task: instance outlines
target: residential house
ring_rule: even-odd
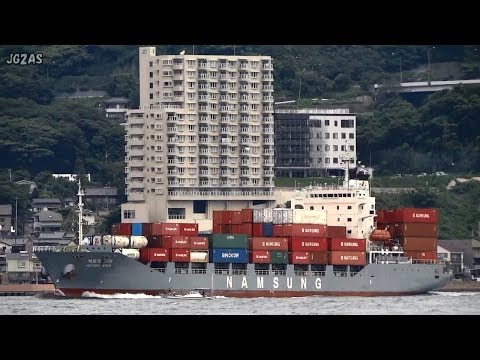
[[[62,208],[62,204],[59,198],[35,198],[32,200],[32,204],[33,212],[36,213],[42,211],[53,211],[58,210]]]
[[[29,187],[29,193],[31,194],[33,191],[37,186],[35,182],[27,180],[18,180],[20,181],[16,181],[15,184],[20,185],[24,185]]]
[[[85,188],[84,193],[84,200],[85,204],[89,205],[93,205],[97,209],[108,209],[118,204],[118,191],[116,187],[101,187],[95,188]]]
[[[51,211],[42,211],[35,214],[33,218],[33,223],[34,221],[33,228],[35,234],[46,233],[52,233],[56,231],[60,231],[62,227],[62,223],[63,219],[61,214]]]
[[[129,107],[129,100],[125,98],[121,97],[114,97],[104,101],[105,111],[106,118],[110,119],[115,122],[123,125],[125,122],[125,115]]]
[[[439,245],[449,251],[451,259],[450,263],[455,275],[463,273],[465,269],[470,270],[477,274],[480,274],[480,241],[473,239],[466,239],[462,240],[439,240]]]
[[[65,246],[74,244],[75,234],[70,232],[62,231],[57,231],[50,233],[41,233],[38,238],[33,241],[34,246],[46,246],[61,245]]]
[[[86,209],[84,209],[83,212],[83,224],[90,226],[92,226],[96,224],[96,217],[94,212],[90,210]]]
[[[67,207],[74,207],[76,204],[75,200],[72,198],[65,198],[63,201],[64,206]]]
[[[12,205],[8,204],[10,205],[0,205],[0,240],[4,237],[6,237],[10,236],[10,232],[12,224]]]
[[[78,177],[78,174],[52,174],[52,177],[57,178],[63,178],[67,180],[72,182],[76,182]],[[88,181],[89,183],[91,180],[91,175],[89,174],[85,174],[84,176]]]
[[[42,268],[41,263],[37,257],[31,252],[23,251],[18,253],[12,253],[6,254],[6,261],[7,265],[8,279],[10,283],[29,283],[35,281],[38,277],[41,272]]]

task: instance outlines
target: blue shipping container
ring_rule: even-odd
[[[264,223],[263,226],[263,236],[266,237],[272,237],[273,235],[273,223]]]
[[[218,248],[212,250],[213,258],[213,263],[248,263],[249,257],[248,253],[248,249],[224,249]]]
[[[143,235],[142,228],[142,223],[132,223],[132,235],[135,236],[141,236]]]

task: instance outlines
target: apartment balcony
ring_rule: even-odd
[[[263,99],[264,102],[273,102],[274,100],[273,96],[264,96]]]
[[[145,166],[145,162],[142,160],[132,160],[128,161],[128,166],[131,167],[143,167]]]
[[[272,170],[267,170],[265,171],[264,171],[263,175],[266,176],[274,176],[274,171]]]
[[[273,85],[264,85],[262,88],[262,90],[267,91],[273,91]]]
[[[262,80],[269,81],[273,81],[273,75],[268,75],[266,74],[262,76]]]
[[[251,186],[253,188],[248,190],[224,189],[190,189],[168,190],[168,200],[201,200],[205,199],[212,200],[218,199],[241,200],[274,200],[274,195],[273,190],[267,190],[260,188],[257,186]],[[228,187],[232,186],[227,182],[223,182],[219,185],[223,187]],[[244,186],[249,186],[247,182]]]
[[[265,70],[273,70],[273,64],[271,63],[264,63],[262,67]]]
[[[136,192],[130,192],[127,197],[129,202],[136,202],[145,201],[145,197],[144,193]]]
[[[127,152],[130,157],[137,156],[144,156],[144,151],[142,150],[137,150],[127,149]]]
[[[145,142],[143,139],[130,139],[132,138],[128,139],[128,146],[144,146]]]
[[[185,89],[183,85],[177,85],[173,86],[173,91],[184,91]]]
[[[173,68],[175,70],[183,70],[184,66],[183,62],[176,62],[178,63],[173,63],[172,69]]]
[[[264,161],[263,165],[266,166],[274,166],[274,161]]]
[[[268,123],[272,123],[273,125],[274,121],[274,117],[272,116],[264,116],[263,118],[263,122],[267,124]]]

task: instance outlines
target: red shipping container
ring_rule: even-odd
[[[365,252],[343,251],[331,251],[329,255],[329,264],[336,265],[364,265],[367,263],[366,254]]]
[[[240,234],[246,234],[250,236],[252,236],[252,223],[244,223],[241,225],[241,229]]]
[[[295,251],[290,253],[290,263],[293,264],[311,264],[312,258],[312,254],[311,252],[301,251]]]
[[[327,237],[331,238],[342,237],[346,237],[346,227],[342,226],[327,226]]]
[[[123,235],[130,236],[132,233],[132,224],[130,223],[117,223],[112,225],[112,235]]]
[[[159,261],[160,262],[168,262],[169,260],[169,253],[168,249],[162,248],[143,248],[141,249],[140,250],[140,261],[145,262]]]
[[[437,247],[437,238],[415,237],[404,237],[399,239],[405,251],[436,251]]]
[[[400,209],[396,209],[394,216],[394,222],[400,222],[407,223],[411,222],[422,223],[438,223],[438,213],[437,209],[429,208],[425,209],[419,208],[404,208]]]
[[[152,235],[180,235],[180,228],[178,223],[156,223],[152,224]]]
[[[271,259],[270,252],[265,250],[256,250],[251,252],[251,263],[270,263],[271,261]]]
[[[213,211],[213,225],[222,225],[223,223],[223,212],[221,211]]]
[[[243,220],[242,213],[242,211],[232,211],[231,220],[231,222],[232,226],[234,224],[238,225],[242,224]]]
[[[437,260],[437,252],[435,251],[405,251],[404,254],[405,256],[410,257],[415,260]]]
[[[378,222],[383,223],[388,223],[395,222],[395,210],[391,209],[392,210],[377,210],[377,224]]]
[[[242,229],[242,225],[240,224],[232,224],[231,226],[230,224],[231,229],[231,233],[236,234],[240,234]]]
[[[142,223],[142,235],[147,237],[148,236],[152,235],[152,223]]]
[[[438,225],[434,223],[401,223],[399,224],[395,224],[392,226],[393,230],[393,235],[396,237],[423,237],[438,238]]]
[[[152,236],[147,236],[148,243],[147,246],[151,248],[158,248],[162,247],[162,238],[161,236],[157,236],[151,235]]]
[[[273,227],[273,236],[276,237],[287,237],[291,236],[292,228],[292,224],[274,224]]]
[[[214,223],[213,226],[213,233],[217,234],[221,234],[222,233],[223,225]]]
[[[163,236],[162,241],[162,246],[163,248],[174,249],[189,249],[190,247],[190,241],[189,237],[185,236],[170,236],[166,235],[168,236]]]
[[[290,241],[290,247],[291,251],[311,251],[324,252],[328,250],[328,243],[327,238],[323,238],[321,237],[317,238],[305,237],[292,237]]]
[[[253,209],[243,209],[242,212],[242,222],[245,223],[252,223],[253,221]]]
[[[190,249],[193,250],[208,250],[208,238],[206,237],[190,237],[189,239],[190,245]]]
[[[226,225],[228,224],[232,224],[232,214],[233,212],[228,210],[224,210],[223,212],[222,210],[222,224]]]
[[[330,238],[330,245],[329,249],[333,251],[359,251],[366,252],[366,239],[360,239],[341,237],[343,238]]]
[[[198,234],[198,224],[196,223],[180,223],[179,225],[180,231],[179,229],[180,233],[179,235],[193,236],[197,236]]]
[[[251,241],[252,245],[251,246],[252,250],[263,250],[284,251],[288,251],[288,238],[270,237],[252,237]]]
[[[320,237],[320,238],[328,236],[327,235],[327,229],[326,225],[312,224],[292,224],[291,227],[291,232],[290,236],[312,237],[316,238]]]
[[[312,259],[311,260],[311,264],[328,264],[328,252],[311,252]]]
[[[253,223],[252,226],[252,236],[263,236],[263,223]],[[275,232],[275,224],[274,226],[274,234]]]
[[[190,250],[186,249],[178,249],[172,248],[171,251],[171,257],[170,257],[172,262],[190,262]]]

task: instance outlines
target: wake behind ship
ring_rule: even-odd
[[[199,237],[197,224],[162,223],[158,224],[117,224],[114,228],[114,235],[100,236],[87,240],[90,244],[64,248],[36,248],[35,252],[60,295],[77,297],[89,292],[101,294],[140,293],[153,295],[186,294],[193,290],[202,290],[207,296],[250,297],[294,297],[318,295],[353,296],[412,295],[442,288],[452,276],[443,263],[436,259],[436,238],[438,234],[438,217],[435,209],[403,209],[381,212],[376,222],[375,198],[370,196],[368,180],[349,180],[347,170],[343,186],[312,187],[298,191],[291,203],[292,209],[280,208],[213,212],[213,234]],[[81,209],[81,191],[79,191],[79,206]],[[79,239],[83,238],[80,229]]]

